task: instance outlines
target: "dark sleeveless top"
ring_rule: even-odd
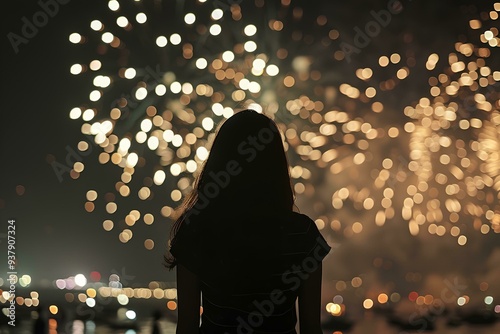
[[[252,213],[238,213],[226,218],[211,216],[192,216],[182,224],[172,242],[170,250],[176,261],[200,277],[203,309],[201,320],[200,332],[205,334],[276,333],[296,334],[295,330],[297,319],[295,304],[299,287],[305,278],[318,267],[323,259],[330,252],[330,247],[320,233],[315,223],[307,215],[291,212],[258,214]]]

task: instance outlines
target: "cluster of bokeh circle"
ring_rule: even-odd
[[[71,109],[69,117],[81,123],[81,131],[99,147],[98,163],[116,167],[112,189],[97,191],[100,180],[86,192],[85,208],[89,213],[101,207],[108,216],[101,223],[105,232],[118,231],[118,239],[125,244],[132,239],[138,223],[148,225],[168,221],[186,193],[191,189],[194,177],[209,154],[209,143],[218,124],[241,109],[253,108],[274,118],[281,130],[291,165],[290,173],[299,205],[307,207],[321,230],[340,239],[354,237],[370,225],[382,226],[392,220],[406,224],[410,234],[428,233],[440,236],[452,235],[460,245],[466,245],[468,233],[500,233],[500,121],[498,91],[500,72],[489,66],[489,58],[500,45],[499,31],[494,26],[500,7],[498,3],[487,13],[470,20],[468,29],[477,40],[457,40],[445,60],[436,53],[429,54],[424,68],[420,68],[412,49],[376,54],[376,65],[359,66],[348,76],[339,75],[351,69],[345,63],[340,28],[323,13],[304,15],[304,8],[288,0],[281,0],[271,4],[262,0],[244,2],[232,0],[214,2],[198,0],[184,2],[109,0],[107,16],[92,20],[86,29],[71,34],[68,39],[78,48],[94,50],[95,56],[72,65],[70,71],[90,83],[88,100]],[[400,109],[392,103],[400,85],[422,71],[428,72],[428,85],[415,103]],[[76,180],[91,161],[75,163],[71,174]],[[145,249],[154,249],[154,237],[143,240]],[[82,141],[77,146],[81,152],[89,150],[89,143]]]

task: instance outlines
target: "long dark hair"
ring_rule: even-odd
[[[192,191],[186,196],[183,202],[176,210],[176,218],[170,232],[170,243],[174,242],[177,233],[183,224],[189,223],[193,219],[213,214],[219,217],[236,212],[282,212],[293,211],[295,198],[290,177],[288,160],[283,145],[281,133],[275,122],[269,117],[250,109],[246,109],[235,114],[219,125],[207,159],[194,182]],[[176,266],[176,260],[168,251],[165,257],[165,266],[171,270]]]

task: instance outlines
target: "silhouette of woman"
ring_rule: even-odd
[[[165,255],[166,265],[170,270],[177,267],[178,318],[177,333],[257,334],[268,333],[296,334],[297,317],[296,304],[298,299],[298,318],[300,333],[321,334],[320,311],[322,261],[331,249],[310,218],[294,211],[294,194],[292,189],[287,158],[284,150],[281,133],[273,120],[252,110],[243,110],[228,118],[217,131],[208,157],[189,194],[178,209],[178,215],[171,230],[170,249]],[[201,323],[200,318],[200,301],[202,306]]]

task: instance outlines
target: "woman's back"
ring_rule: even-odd
[[[227,215],[191,217],[190,221],[179,230],[177,242],[172,245],[171,252],[183,266],[199,276],[201,285],[203,313],[200,333],[294,333],[297,320],[296,311],[296,301],[299,289],[304,279],[321,264],[322,258],[331,250],[322,237],[313,221],[305,215],[292,212],[270,213],[258,214],[247,212]]]

